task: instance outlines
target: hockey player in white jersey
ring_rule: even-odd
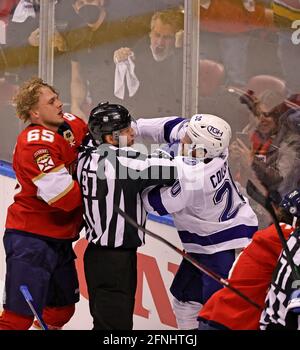
[[[181,173],[179,180],[171,187],[153,187],[146,190],[143,194],[144,205],[148,212],[160,215],[172,214],[177,229],[184,249],[200,262],[215,272],[226,278],[235,258],[235,249],[245,247],[250,241],[252,236],[257,229],[257,218],[246,198],[241,195],[231,177],[228,165],[228,147],[231,136],[231,129],[228,123],[217,116],[205,114],[196,114],[190,120],[182,118],[174,117],[147,119],[138,119],[135,128],[137,136],[158,143],[165,142],[170,143],[165,151],[173,156]],[[212,294],[222,286],[209,277],[202,273],[187,261],[183,260],[175,277],[170,290],[174,297],[173,306],[179,329],[197,329],[197,316],[201,307]]]

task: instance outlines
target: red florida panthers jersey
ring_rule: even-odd
[[[6,224],[6,229],[14,229],[57,239],[73,239],[77,237],[82,221],[82,207],[81,192],[78,184],[72,177],[77,160],[78,148],[87,131],[86,123],[81,119],[70,114],[64,114],[65,121],[56,133],[40,125],[30,125],[22,131],[17,140],[13,160],[13,166],[17,179],[16,192],[13,203],[8,209]]]
[[[251,243],[247,246],[237,259],[233,266],[229,280],[228,280],[231,285],[243,293],[258,304],[263,309],[267,292],[271,282],[273,272],[282,249],[282,245],[275,227],[276,226],[272,225],[267,228],[256,232]],[[199,317],[208,320],[216,322],[232,330],[259,330],[259,321],[262,310],[256,308],[237,295],[227,288],[222,289],[213,294],[200,311]],[[287,239],[293,231],[292,227],[285,224],[280,224],[285,237]]]

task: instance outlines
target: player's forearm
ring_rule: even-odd
[[[69,173],[64,165],[61,165],[51,170],[49,173],[41,173],[36,177],[32,180],[34,184],[37,188],[37,197],[44,201],[49,205],[60,209],[64,211],[71,211],[82,205],[82,197],[80,188],[78,183],[72,177]]]
[[[141,118],[137,120],[136,125],[132,125],[135,130],[137,137],[139,137],[153,143],[167,143],[172,142],[174,139],[178,139],[182,136],[177,135],[177,127],[185,119],[174,116],[175,117],[151,118]],[[172,141],[169,139],[172,133]]]
[[[73,181],[73,184],[71,190],[62,196],[62,197],[50,204],[52,206],[60,209],[64,211],[69,212],[76,209],[81,207],[82,205],[82,196],[81,191],[79,185],[76,181]]]

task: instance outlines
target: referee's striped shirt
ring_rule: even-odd
[[[159,156],[149,156],[140,153],[131,148],[118,148],[109,144],[101,144],[98,148],[94,147],[83,147],[79,155],[79,159],[77,171],[78,180],[82,190],[84,205],[84,218],[86,222],[86,237],[88,241],[101,246],[129,248],[135,248],[144,244],[144,236],[143,232],[133,227],[129,224],[117,213],[113,209],[113,203],[128,214],[131,218],[141,225],[145,224],[146,216],[141,197],[142,191],[148,187],[158,185],[172,185],[175,181],[177,174],[175,165],[170,158]]]
[[[264,330],[270,325],[279,325],[291,329],[300,329],[300,324],[298,324],[298,318],[291,312],[287,312],[288,303],[293,290],[300,287],[300,281],[295,281],[292,274],[291,268],[286,257],[285,251],[283,250],[274,271],[271,285],[266,298],[265,308],[261,316],[260,323],[260,328]],[[295,264],[299,271],[300,261],[300,230],[296,230],[289,238],[287,242],[289,250]]]

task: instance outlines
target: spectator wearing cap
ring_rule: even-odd
[[[249,131],[249,138],[251,142],[250,150],[241,140],[237,139],[231,146],[232,160],[238,160],[240,164],[240,174],[244,174],[241,182],[245,184],[248,178],[254,180],[265,189],[267,193],[281,196],[292,189],[300,186],[300,145],[299,135],[300,131],[300,107],[295,103],[292,109],[289,102],[297,99],[295,95],[284,101],[284,96],[276,92],[267,90],[258,97],[258,102],[254,111],[257,125],[253,132]]]

